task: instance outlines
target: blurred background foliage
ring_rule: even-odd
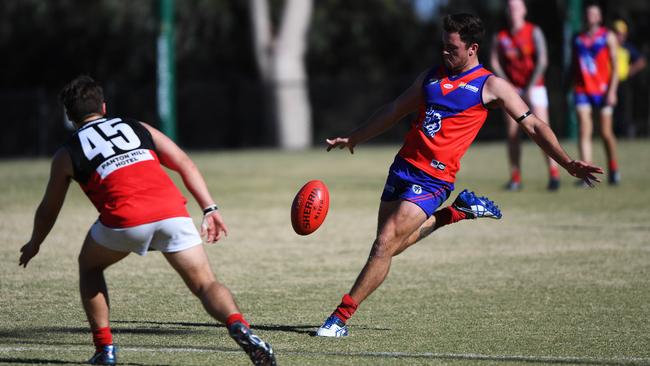
[[[104,85],[110,114],[135,117],[157,126],[156,97],[156,42],[159,31],[159,7],[157,0],[0,0],[0,106],[7,131],[0,138],[0,156],[50,154],[70,133],[63,128],[63,112],[56,99],[57,92],[67,81],[81,73],[90,74]],[[313,136],[316,146],[328,135],[345,133],[362,122],[380,105],[391,100],[410,84],[420,71],[438,62],[440,20],[445,13],[468,11],[483,17],[488,33],[480,57],[487,64],[491,35],[504,24],[504,1],[436,0],[315,0],[306,59],[314,128]],[[191,149],[217,149],[271,146],[273,129],[264,113],[261,87],[254,60],[248,2],[243,0],[177,0],[175,4],[176,30],[176,67],[179,144]],[[530,20],[539,24],[545,32],[549,46],[550,65],[546,75],[551,99],[551,124],[561,136],[566,132],[566,77],[563,73],[563,24],[567,9],[564,0],[532,0],[528,2]],[[631,40],[647,55],[650,30],[650,3],[642,0],[601,1],[608,21],[618,15],[626,17],[631,25]],[[647,135],[648,71],[637,79],[637,118],[640,124],[639,134]],[[479,139],[496,139],[504,136],[500,113],[492,113]],[[404,123],[376,141],[381,142],[398,142],[408,125]],[[284,1],[270,0],[272,15],[276,25]]]

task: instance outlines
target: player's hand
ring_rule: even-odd
[[[601,180],[593,174],[603,174],[603,169],[597,166],[586,163],[587,162],[573,160],[568,164],[566,168],[567,172],[573,176],[582,179],[588,186],[593,187],[597,183]]]
[[[348,148],[351,154],[354,154],[354,148],[357,144],[352,142],[351,143],[350,138],[346,138],[338,137],[337,138],[331,139],[326,139],[326,143],[328,144],[327,149],[328,152],[334,148],[339,146],[339,149]]]
[[[618,102],[617,98],[617,94],[615,91],[611,90],[612,91],[608,91],[607,96],[607,105],[612,107],[616,106],[617,102]]]
[[[204,215],[203,220],[201,226],[201,236],[204,237],[207,243],[211,243],[215,242],[228,235],[228,231],[227,227],[220,214],[218,210],[209,212]]]
[[[29,262],[32,258],[38,254],[40,247],[40,245],[34,245],[31,241],[26,244],[20,248],[21,255],[19,261],[19,266],[21,266],[26,267]]]

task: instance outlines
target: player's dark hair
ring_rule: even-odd
[[[70,119],[77,123],[82,123],[85,117],[95,113],[103,113],[102,107],[104,102],[103,88],[89,76],[85,75],[81,75],[70,82],[62,89],[59,95],[59,101],[63,104]]]
[[[463,13],[446,15],[443,20],[443,28],[446,33],[458,33],[461,39],[465,44],[468,49],[474,42],[480,46],[485,34],[483,24],[480,18],[471,14]]]
[[[602,9],[602,6],[600,2],[595,0],[585,1],[583,8],[586,9],[590,7],[594,6],[598,7]]]

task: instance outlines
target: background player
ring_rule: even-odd
[[[90,324],[97,352],[88,363],[111,365],[116,364],[116,353],[109,324],[109,306],[108,293],[103,273],[106,268],[126,257],[131,251],[144,256],[149,249],[159,250],[202,303],[207,312],[217,320],[227,325],[231,337],[245,350],[256,365],[275,365],[274,355],[270,346],[252,333],[248,324],[241,314],[230,291],[215,279],[200,237],[185,206],[186,200],[162,168],[160,164],[179,173],[184,183],[204,212],[201,233],[209,244],[227,235],[227,229],[202,176],[188,156],[172,141],[159,131],[148,125],[134,120],[119,118],[105,119],[106,108],[102,88],[89,76],[81,76],[70,82],[62,91],[60,97],[69,118],[78,129],[67,143],[55,153],[51,167],[50,177],[45,194],[36,212],[31,240],[21,248],[20,265],[26,266],[39,251],[40,246],[53,226],[63,204],[71,179],[75,179],[101,214],[87,235],[79,256],[80,291],[83,306]]]
[[[412,85],[397,98],[374,113],[366,123],[345,137],[327,139],[328,151],[334,148],[348,148],[352,154],[356,146],[388,130],[409,113],[420,111],[390,169],[379,208],[377,235],[365,265],[348,294],[344,295],[340,304],[317,331],[317,336],[340,337],[348,335],[346,323],[361,303],[381,285],[388,274],[393,257],[442,226],[466,219],[481,217],[502,217],[498,209],[489,199],[462,191],[452,205],[436,211],[454,189],[455,174],[460,169],[460,159],[474,139],[486,118],[489,107],[502,107],[539,146],[573,176],[583,179],[589,185],[598,180],[593,174],[602,173],[602,169],[570,158],[562,148],[554,134],[547,124],[532,114],[513,86],[503,79],[495,77],[480,64],[477,55],[484,31],[481,19],[469,14],[448,15],[443,19],[442,54],[443,66],[435,67],[420,74]]]
[[[620,133],[628,137],[634,137],[636,133],[631,114],[632,105],[632,87],[629,80],[645,69],[647,65],[647,61],[644,55],[628,40],[629,30],[627,22],[622,19],[616,19],[613,23],[613,28],[618,42],[618,46],[616,54],[619,83],[617,91],[617,104],[614,111],[614,119],[617,123],[614,127],[615,132]]]
[[[597,4],[589,4],[585,9],[585,30],[576,36],[573,43],[573,61],[575,102],[579,125],[579,150],[581,159],[588,162],[593,160],[592,148],[593,114],[594,108],[600,112],[600,131],[608,161],[608,182],[614,186],[620,183],[620,177],[617,160],[616,139],[613,130],[613,108],[617,102],[618,75],[615,71],[617,67],[616,52],[618,45],[615,35],[606,28],[601,25],[603,20],[601,9]]]
[[[548,97],[543,77],[548,63],[547,50],[544,34],[538,26],[526,21],[527,8],[524,0],[508,0],[507,10],[508,27],[499,31],[492,42],[491,57],[491,65],[495,74],[513,84],[523,98],[532,108],[532,112],[543,121],[548,121]],[[507,128],[507,139],[510,174],[510,180],[505,188],[513,191],[521,189],[521,151],[520,130],[518,124],[504,111]],[[557,190],[560,184],[558,164],[546,155],[549,173],[548,190]]]

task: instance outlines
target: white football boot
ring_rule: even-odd
[[[327,318],[323,325],[317,330],[316,335],[323,337],[344,337],[348,336],[348,327],[337,317],[333,315]]]

